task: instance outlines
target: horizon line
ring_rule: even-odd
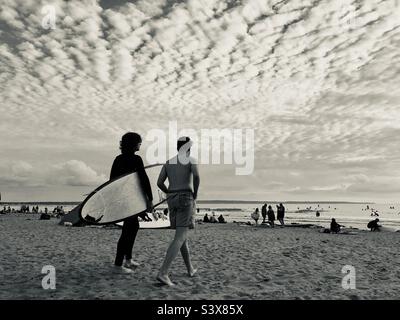
[[[222,199],[200,199],[195,202],[200,203],[337,203],[360,204],[375,204],[376,202],[361,201],[327,200],[291,200],[287,201],[277,200],[244,200]],[[54,201],[8,201],[4,202],[0,200],[0,205],[9,204],[52,204],[52,203],[56,204],[60,203],[61,204],[78,204],[84,201],[78,201],[74,200],[66,201],[52,200]]]

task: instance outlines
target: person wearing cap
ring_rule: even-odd
[[[189,137],[182,137],[178,139],[177,146],[178,154],[174,157],[168,160],[163,166],[159,176],[157,184],[160,189],[167,194],[167,200],[170,216],[171,228],[176,230],[174,238],[169,246],[163,263],[156,278],[162,283],[171,286],[175,286],[169,277],[168,271],[172,263],[180,250],[189,276],[193,277],[197,270],[192,265],[189,248],[188,231],[194,228],[195,201],[197,197],[200,182],[200,178],[196,159],[190,156],[190,149],[192,142]],[[167,188],[165,182],[168,179],[169,184]]]
[[[139,177],[143,191],[147,198],[147,211],[150,212],[153,210],[153,199],[151,187],[149,179],[144,169],[143,159],[134,153],[140,150],[142,139],[140,135],[134,132],[128,132],[122,136],[120,143],[121,154],[116,157],[111,168],[110,180],[112,180],[133,172],[138,172]],[[134,244],[139,227],[138,214],[127,218],[123,220],[122,232],[117,245],[117,251],[114,264],[117,271],[124,273],[132,273],[132,268],[138,267],[140,265],[132,259],[132,252]],[[142,219],[147,220],[149,219],[146,212],[139,215]]]

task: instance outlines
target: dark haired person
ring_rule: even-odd
[[[342,226],[337,223],[335,219],[336,218],[332,218],[330,226],[330,232],[335,233],[339,233],[341,229]]]
[[[267,216],[267,205],[265,202],[261,209],[263,221],[261,222],[263,223],[267,222],[265,221]]]
[[[194,228],[194,223],[195,201],[197,197],[200,181],[198,167],[194,158],[190,157],[190,148],[192,143],[189,137],[180,137],[177,143],[178,155],[168,160],[163,166],[158,179],[158,187],[167,194],[167,200],[170,216],[171,228],[176,230],[174,239],[170,244],[167,251],[166,256],[157,276],[157,280],[170,286],[175,285],[170,279],[168,273],[170,266],[180,250],[190,278],[198,271],[193,267],[190,256],[188,241],[188,230]],[[169,185],[167,189],[165,182],[168,178]]]
[[[135,154],[140,148],[142,141],[140,134],[129,132],[122,136],[120,143],[121,154],[116,157],[111,168],[110,180],[115,179],[123,175],[137,171],[141,182],[142,188],[147,197],[147,211],[151,211],[153,207],[153,198],[150,183],[147,175],[144,169],[144,165],[141,157]],[[132,251],[136,236],[139,229],[138,215],[124,219],[122,232],[117,245],[117,251],[115,261],[116,270],[125,273],[130,273],[132,272],[131,268],[139,266],[139,264],[132,260]],[[146,213],[142,213],[140,217],[147,220],[148,218]],[[124,259],[125,257],[125,264],[123,265]]]
[[[269,204],[267,213],[268,219],[268,221],[271,227],[274,228],[275,215],[274,210],[273,211],[271,204],[270,206]]]
[[[377,218],[374,220],[370,221],[367,225],[367,226],[370,230],[371,231],[380,231],[381,225],[378,225],[379,219]]]
[[[283,227],[284,225],[285,208],[286,207],[284,207],[282,203],[281,202],[278,206],[277,204],[277,219],[280,223]]]

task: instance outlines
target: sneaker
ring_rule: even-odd
[[[124,267],[129,268],[138,268],[136,267],[140,266],[140,264],[136,262],[131,259],[130,260],[126,260],[124,264]]]
[[[134,272],[130,269],[123,266],[118,266],[114,265],[114,270],[116,273],[129,274]]]

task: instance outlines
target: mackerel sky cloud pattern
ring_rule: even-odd
[[[119,137],[127,130],[136,130],[144,135],[152,128],[168,129],[168,121],[177,121],[180,128],[255,128],[255,171],[252,176],[236,177],[232,166],[203,166],[202,198],[238,198],[289,200],[324,199],[363,200],[396,200],[400,191],[400,62],[400,3],[395,0],[309,0],[238,0],[74,1],[2,0],[0,11],[0,151],[0,179],[2,190],[15,199],[38,185],[43,185],[41,193],[32,193],[32,197],[61,200],[78,200],[84,187],[88,190],[108,176],[111,163],[117,152]],[[56,12],[56,28],[47,30],[42,27],[42,7],[53,5]],[[49,182],[48,173],[56,171],[59,178]],[[54,168],[44,173],[43,167]]]

